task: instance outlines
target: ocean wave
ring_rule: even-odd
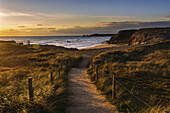
[[[103,44],[108,40],[111,38],[107,36],[108,37],[82,37],[74,36],[76,37],[72,36],[54,36],[56,37],[52,36],[39,36],[35,37],[35,36],[33,37],[0,37],[0,40],[7,40],[5,41],[13,40],[19,43],[22,42],[25,44],[27,44],[29,39],[31,45],[32,44],[47,45],[51,45],[62,46],[68,48],[76,48],[80,49],[81,48],[85,48],[94,46],[98,45]]]

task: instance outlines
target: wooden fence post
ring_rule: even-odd
[[[33,92],[32,81],[32,77],[30,77],[28,78],[28,82],[29,94],[29,100],[32,101],[33,101]]]
[[[60,69],[62,72],[62,61],[60,65]]]
[[[53,84],[53,72],[51,70],[50,77],[51,84]]]
[[[96,67],[96,81],[98,81],[98,64]]]
[[[4,102],[4,100],[1,95],[1,100],[4,105],[5,100]],[[3,107],[1,110],[2,113],[5,113],[5,111]]]
[[[59,67],[58,74],[59,72],[59,78],[60,76],[60,69]]]
[[[63,64],[66,65],[67,63],[66,59],[65,61],[64,59]]]
[[[71,64],[69,59],[68,61],[68,66],[71,67],[71,65],[69,64]]]
[[[93,71],[94,66],[93,65],[93,61],[91,61],[92,71]]]
[[[113,79],[112,86],[112,99],[115,99],[115,75],[113,75]]]

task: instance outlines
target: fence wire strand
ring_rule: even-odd
[[[142,100],[138,97],[135,95],[130,91],[122,84],[115,79],[116,82],[123,87],[132,95],[140,101],[142,102],[153,110],[153,109],[149,104]]]
[[[151,108],[151,112],[152,111],[154,110],[155,112],[154,108],[153,108],[147,103],[135,95],[130,91],[122,84],[115,79],[115,80],[119,85],[120,86],[121,86],[126,90],[137,99],[146,105],[150,108]],[[133,109],[129,106],[121,95],[119,95],[128,107],[134,112],[134,109]],[[108,86],[106,89],[111,85],[107,83],[108,84],[104,84]],[[115,92],[118,94],[118,92],[116,90]]]
[[[135,113],[134,109],[129,106],[131,105],[128,105],[128,104],[125,100],[121,95],[119,95],[128,107]],[[118,94],[117,90],[116,92],[115,90],[116,94]]]

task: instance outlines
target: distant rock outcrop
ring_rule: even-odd
[[[133,30],[125,30],[118,32],[118,34],[112,36],[110,40],[109,39],[108,43],[115,44],[128,44],[132,45],[139,44],[143,44],[157,42],[168,40],[170,39],[170,28],[143,28],[145,29]]]
[[[0,43],[17,43],[14,41],[6,41],[0,40]]]

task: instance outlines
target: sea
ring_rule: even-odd
[[[102,44],[105,44],[107,40],[108,40],[112,37],[110,36],[97,36],[91,37],[75,36],[14,36],[12,37],[0,37],[0,40],[7,41],[11,41],[13,40],[17,42],[18,43],[20,43],[27,44],[29,40],[30,42],[30,44],[48,45],[62,46],[68,48],[74,48],[81,49],[85,48],[92,47]]]

